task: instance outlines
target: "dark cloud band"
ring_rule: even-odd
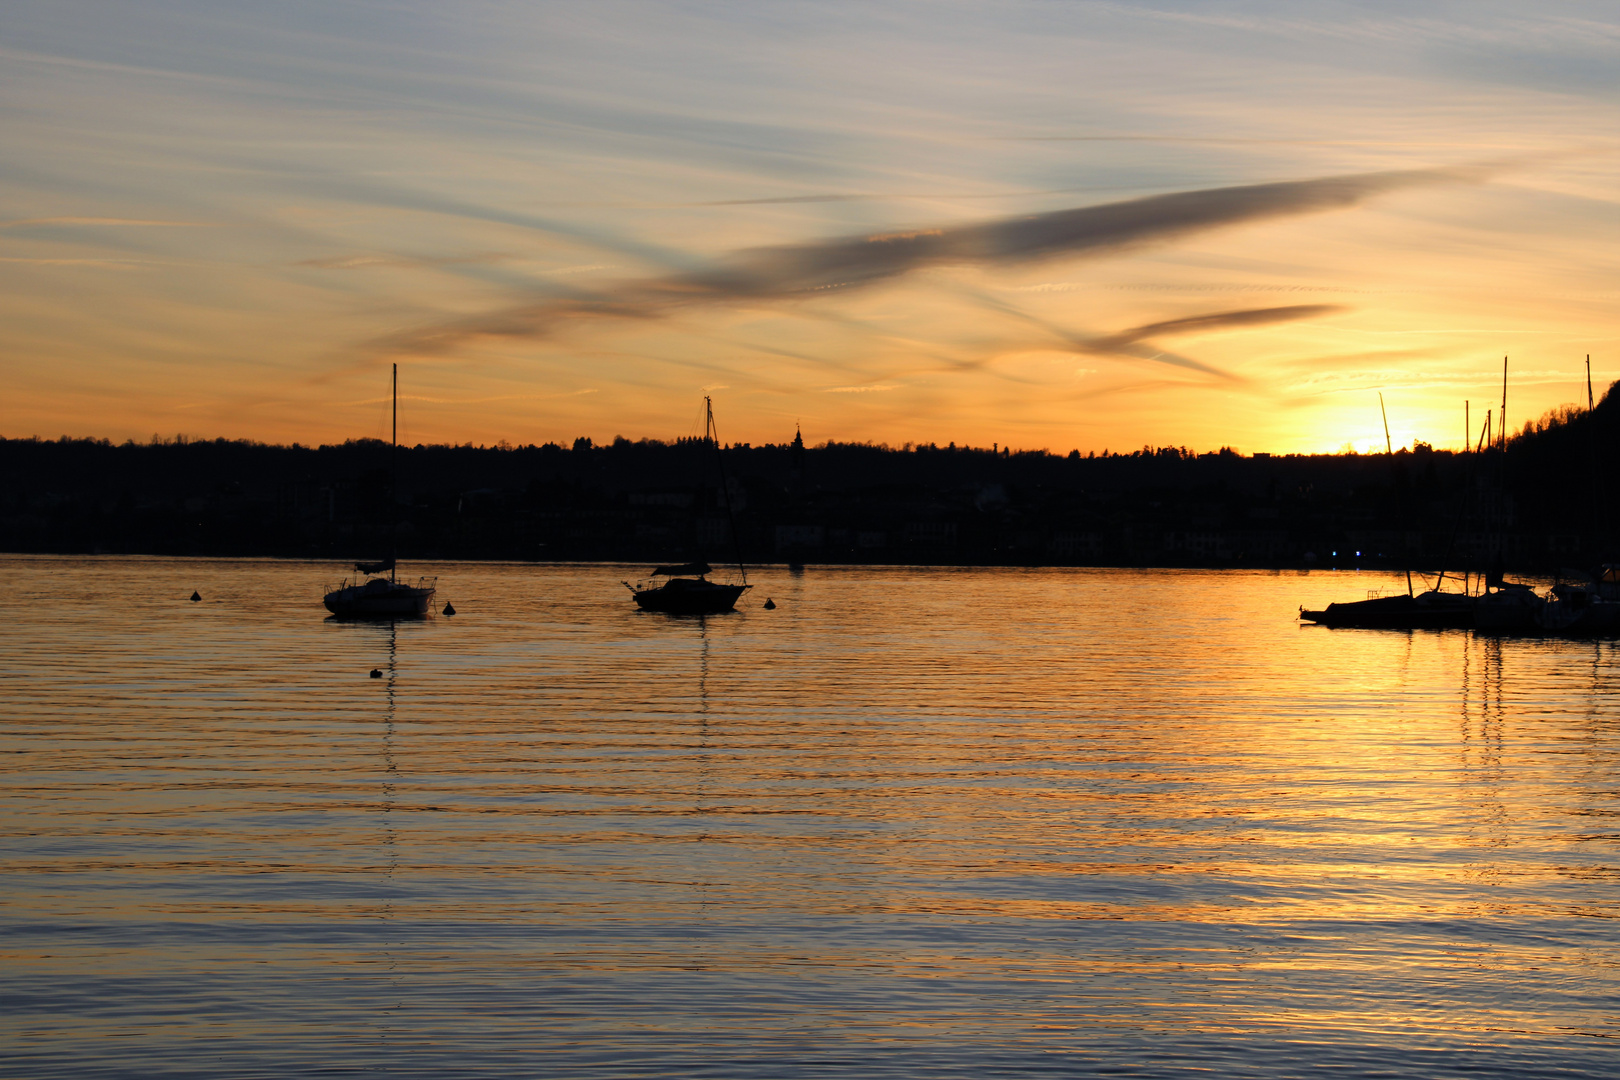
[[[920,269],[949,265],[1015,265],[1062,257],[1095,256],[1137,246],[1165,242],[1212,229],[1351,207],[1377,195],[1432,185],[1483,181],[1492,170],[1484,166],[1382,172],[1190,191],[963,225],[915,229],[740,251],[709,269],[625,283],[605,295],[551,298],[486,316],[420,330],[383,343],[390,352],[442,352],[477,336],[544,336],[578,319],[657,317],[679,307],[803,298],[879,284]]]
[[[1312,318],[1345,310],[1341,304],[1310,304],[1215,312],[1138,326],[1094,341],[1100,347],[1123,345],[1151,338],[1234,328],[1244,328]]]

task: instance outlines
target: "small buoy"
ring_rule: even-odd
[[[369,677],[373,679],[381,679],[383,672],[379,669],[372,669],[369,674]]]
[[[775,610],[777,606],[771,598],[767,598],[763,606],[765,610]]]
[[[447,602],[444,606],[442,613],[446,616],[452,616],[456,614],[456,611],[451,603]]]
[[[191,595],[190,600],[193,602],[200,602],[202,598],[198,592],[194,591]]]

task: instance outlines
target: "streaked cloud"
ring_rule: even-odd
[[[1238,328],[1249,328],[1316,317],[1346,310],[1343,305],[1313,304],[1217,312],[1195,315],[1138,326],[1097,340],[1098,347],[1129,344],[1151,338]]]
[[[497,263],[510,260],[512,256],[507,253],[485,253],[461,256],[440,256],[418,257],[371,254],[367,255],[335,256],[299,260],[295,265],[326,269],[348,270],[382,268],[419,268]]]
[[[560,298],[410,332],[383,342],[385,351],[407,354],[447,351],[476,336],[544,336],[562,324],[586,318],[641,319],[660,317],[671,309],[709,304],[800,299],[831,291],[867,288],[927,267],[950,265],[1014,265],[1064,257],[1094,256],[1255,221],[1348,208],[1374,196],[1410,188],[1483,181],[1494,171],[1487,165],[1395,171],[1192,191],[1000,219],[959,226],[935,226],[746,250],[729,255],[711,269],[626,283],[602,296]],[[1123,347],[1124,339],[1107,339]]]
[[[155,220],[80,216],[59,216],[51,217],[22,218],[0,221],[0,229],[40,226],[93,226],[116,227],[163,227],[186,228],[208,227],[211,223],[201,222]]]

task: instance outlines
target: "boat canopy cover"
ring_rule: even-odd
[[[653,575],[674,576],[700,576],[710,573],[713,569],[706,563],[700,561],[691,563],[656,567],[652,572]]]
[[[378,574],[388,572],[394,568],[396,562],[392,559],[374,562],[355,562],[355,568],[358,572],[368,574]]]

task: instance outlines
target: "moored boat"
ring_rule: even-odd
[[[1535,612],[1534,627],[1541,632],[1565,635],[1611,635],[1620,633],[1620,565],[1604,564],[1585,583],[1560,582],[1552,587]]]
[[[1307,610],[1301,607],[1299,616],[1301,620],[1332,628],[1409,629],[1452,629],[1473,627],[1476,598],[1459,592],[1430,590],[1422,593],[1372,597],[1359,601],[1329,604],[1322,610]]]
[[[714,569],[706,562],[697,561],[655,567],[650,573],[651,578],[667,578],[663,582],[644,581],[636,585],[624,582],[640,609],[674,614],[718,614],[732,611],[741,595],[752,587],[747,581],[747,572],[742,559],[724,466],[710,398],[705,396],[705,424],[704,441],[713,447],[719,466],[720,490],[724,495],[729,529],[736,556],[736,564],[740,582],[715,582],[707,579]]]
[[[1503,582],[1496,589],[1477,596],[1475,604],[1473,625],[1477,629],[1491,633],[1525,632],[1536,626],[1540,612],[1547,602],[1527,584]]]
[[[676,614],[716,614],[732,611],[739,597],[752,585],[712,582],[706,578],[712,570],[708,563],[696,563],[657,567],[651,573],[653,577],[666,576],[666,581],[656,584],[626,585],[631,589],[636,603],[641,609]]]
[[[322,604],[334,615],[343,618],[418,618],[426,615],[436,590],[436,578],[422,577],[413,585],[398,582],[394,576],[396,570],[392,559],[384,563],[357,563],[354,568],[362,574],[388,571],[389,577],[373,576],[366,580],[345,580],[338,588],[325,593]]]
[[[418,618],[428,614],[431,601],[436,591],[436,577],[420,577],[413,586],[397,580],[397,499],[396,495],[391,546],[396,549],[386,560],[354,563],[354,569],[359,577],[344,580],[338,588],[327,591],[323,597],[323,605],[336,617],[385,619]],[[397,493],[397,413],[398,365],[394,363],[391,383],[393,419],[390,467],[393,485]]]

